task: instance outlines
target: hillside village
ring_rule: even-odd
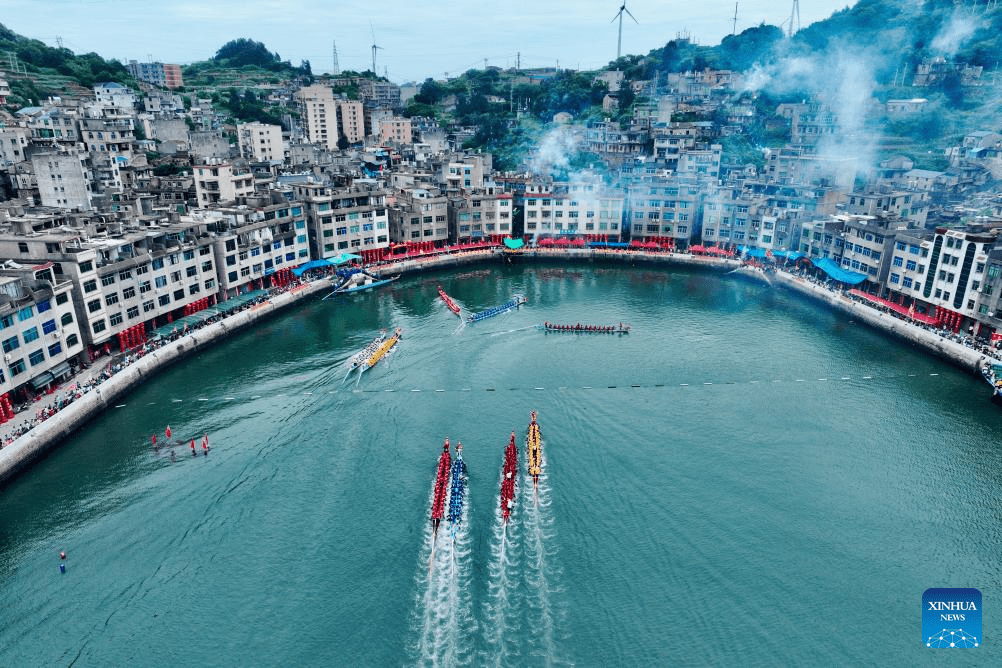
[[[290,270],[312,260],[357,255],[365,264],[390,260],[395,253],[469,245],[500,246],[504,238],[522,238],[530,246],[562,244],[657,248],[689,253],[732,253],[755,263],[795,263],[903,307],[926,321],[993,342],[1002,338],[1002,199],[994,186],[1002,171],[1002,135],[987,127],[941,149],[944,170],[920,169],[903,154],[862,166],[853,146],[866,141],[864,125],[846,120],[843,105],[826,92],[767,108],[746,93],[748,74],[706,67],[640,81],[614,69],[586,76],[602,112],[558,111],[539,126],[538,144],[515,169],[496,170],[492,153],[473,147],[482,127],[456,122],[455,108],[471,101],[447,91],[429,95],[436,82],[404,87],[366,75],[296,76],[238,92],[187,90],[180,66],[132,62],[128,67],[138,85],[104,82],[0,113],[0,343],[0,395],[26,397],[66,378],[78,367],[139,344],[173,320],[288,280]],[[915,68],[911,98],[866,101],[865,114],[895,120],[921,114],[929,102],[923,91],[950,77],[972,91],[983,84],[981,68],[935,58]],[[568,74],[554,69],[486,71],[510,96],[484,95],[486,104],[509,108],[508,133],[532,110],[513,91],[537,86],[542,91]],[[232,108],[241,98],[277,111],[278,123],[234,120]],[[752,132],[776,141],[741,152],[727,149]],[[10,82],[0,79],[0,108],[8,104]]]

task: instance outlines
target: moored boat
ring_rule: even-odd
[[[466,321],[470,323],[487,319],[501,314],[517,308],[528,300],[521,294],[515,294],[509,301],[501,305],[490,308],[486,310],[467,317]]]
[[[446,294],[441,286],[438,286],[438,293],[440,297],[447,307],[453,312],[458,315],[460,315],[461,311],[460,307],[458,306],[450,296]]]
[[[433,535],[436,533],[444,514],[446,498],[449,486],[450,468],[450,464],[449,439],[446,437],[437,467],[436,476],[433,493],[433,497],[430,515],[433,529]]]
[[[506,448],[505,453],[502,479],[500,491],[500,505],[503,522],[507,524],[512,510],[514,506],[515,489],[517,472],[517,449],[515,443],[515,433],[512,431],[509,443]]]
[[[1002,405],[1002,365],[995,361],[985,359],[980,366],[982,376],[992,389],[991,399],[994,403]]]
[[[630,332],[631,326],[627,324],[621,323],[614,325],[582,325],[581,323],[571,324],[561,324],[548,322],[543,322],[542,329],[548,332],[592,333],[603,333],[626,334]]]

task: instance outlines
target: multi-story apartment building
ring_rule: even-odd
[[[920,291],[913,289],[916,297],[933,307],[930,315],[934,315],[947,326],[955,331],[968,326],[979,317],[978,309],[986,276],[989,252],[995,243],[996,233],[972,232],[937,228],[932,239],[932,247],[929,253],[926,277]],[[891,281],[888,286],[896,285]]]
[[[164,86],[170,89],[180,88],[184,86],[182,70],[179,64],[166,64],[162,64],[164,77]]]
[[[70,209],[90,210],[92,206],[91,175],[87,166],[88,158],[86,154],[64,151],[35,153],[31,160],[37,182],[42,206]]]
[[[200,224],[186,222],[171,224],[166,219],[148,220],[141,226],[138,221],[84,222],[78,226],[49,227],[58,220],[45,221],[26,218],[14,221],[14,230],[0,236],[0,256],[52,262],[55,280],[73,283],[73,306],[83,339],[92,357],[102,348],[111,348],[121,332],[139,326],[148,331],[185,314],[185,308],[205,297],[215,298],[217,290],[216,271],[212,250],[213,240]],[[34,229],[30,236],[25,235],[28,229]]]
[[[350,143],[358,143],[365,139],[365,124],[363,106],[360,101],[353,101],[335,97],[331,87],[321,84],[315,84],[300,89],[297,93],[297,98],[301,104],[302,110],[301,118],[307,139],[311,143],[320,144],[331,150],[337,149],[338,140],[342,136]]]
[[[133,119],[113,119],[86,117],[80,119],[80,138],[91,153],[105,154],[122,164],[128,164],[133,160],[134,124]]]
[[[411,243],[432,242],[438,246],[448,241],[448,199],[436,188],[429,186],[402,189],[393,195],[390,211],[390,241],[398,243]]]
[[[886,298],[899,303],[912,302],[921,297],[926,280],[930,254],[933,246],[932,235],[916,230],[900,230],[895,234],[888,276],[886,282]],[[922,313],[927,313],[923,308]]]
[[[397,117],[395,116],[388,119],[383,119],[379,121],[379,138],[382,143],[409,144],[413,142],[411,122],[409,118]]]
[[[691,176],[686,178],[663,175],[645,175],[634,179],[629,183],[627,206],[630,233],[631,239],[647,240],[671,238],[676,245],[686,246],[693,234],[697,231],[700,220],[704,186]]]
[[[894,215],[907,219],[920,227],[925,225],[928,212],[928,193],[920,190],[896,190],[882,189],[882,192],[856,192],[849,195],[846,209],[848,213],[852,214],[876,216],[885,215]]]
[[[845,243],[843,234],[845,223],[845,217],[828,217],[822,219],[806,221],[802,225],[799,250],[812,259],[831,259],[840,265]]]
[[[840,261],[842,268],[864,274],[872,283],[883,284],[888,274],[888,269],[891,264],[889,258],[897,228],[907,229],[907,225],[900,219],[859,215],[844,215],[842,256]]]
[[[585,183],[529,184],[524,195],[525,223],[525,234],[533,242],[545,237],[566,236],[585,238],[598,236],[610,241],[618,241],[621,237],[625,199],[622,193],[609,190],[600,182]]]
[[[307,212],[310,256],[315,259],[328,259],[344,253],[358,254],[368,261],[378,259],[390,245],[390,216],[387,201],[387,190],[376,185],[361,184],[350,187],[336,188],[321,184],[307,183],[295,185],[294,190],[296,200],[302,202]]]
[[[51,262],[23,265],[3,261],[0,265],[0,341],[4,358],[0,366],[0,394],[12,393],[19,399],[27,395],[18,396],[22,387],[33,392],[45,389],[52,382],[61,380],[72,373],[71,362],[76,365],[76,357],[83,349],[78,321],[74,314],[72,295],[73,287],[71,281],[56,278]]]
[[[283,139],[281,126],[254,122],[236,125],[241,158],[261,162],[283,162],[285,154],[285,143]]]
[[[449,192],[464,189],[480,189],[486,187],[492,171],[492,156],[488,153],[456,153],[447,155],[441,162],[439,170],[439,183]]]
[[[400,87],[390,82],[384,81],[378,81],[370,79],[358,79],[357,83],[360,97],[365,104],[377,107],[395,109],[401,107],[401,96]]]
[[[199,210],[181,218],[182,223],[205,228],[210,236],[211,254],[218,269],[218,291],[221,299],[228,299],[242,292],[268,287],[272,275],[284,269],[291,269],[309,260],[309,245],[305,209],[301,202],[272,202],[265,198],[251,198],[246,205]]]
[[[464,190],[461,194],[450,197],[448,210],[449,224],[449,238],[452,243],[461,243],[481,240],[489,237],[510,236],[512,232],[513,200],[512,195],[504,192],[499,186],[489,186],[478,190]]]
[[[255,183],[253,174],[249,168],[212,159],[208,164],[199,164],[194,167],[196,192],[198,206],[207,207],[216,204],[234,202],[239,198],[253,195],[255,190]]]
[[[4,127],[2,122],[0,122],[0,167],[2,167],[20,163],[26,160],[26,149],[29,145],[30,132],[27,128],[15,126],[9,127]]]

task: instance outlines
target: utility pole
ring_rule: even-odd
[[[736,2],[735,5],[735,10],[733,20],[732,31],[731,35],[736,35],[736,26],[738,11],[738,2]]]
[[[58,48],[61,49],[63,48],[63,45],[61,36],[58,36],[55,38],[57,45]]]
[[[517,52],[516,69],[517,73],[520,69],[520,52]]]

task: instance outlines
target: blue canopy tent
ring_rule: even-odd
[[[362,260],[362,257],[354,254],[346,253],[342,253],[336,257],[332,258],[328,260],[332,265],[337,266],[341,265],[354,260]]]
[[[332,266],[335,266],[330,260],[324,259],[319,260],[315,260],[307,262],[293,269],[292,273],[298,277],[303,275],[307,271],[314,269]]]
[[[857,285],[867,279],[867,275],[862,273],[842,269],[835,261],[830,258],[821,258],[813,260],[813,264],[824,272],[831,278],[837,281],[851,285]]]
[[[524,241],[521,239],[514,239],[509,237],[503,238],[503,242],[506,248],[512,250],[517,250],[522,249],[524,245]]]

